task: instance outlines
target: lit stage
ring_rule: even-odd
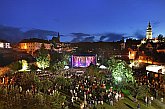
[[[72,67],[87,67],[91,64],[97,65],[96,64],[97,56],[95,55],[72,55]]]

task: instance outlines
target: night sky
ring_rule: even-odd
[[[0,39],[6,39],[10,41],[17,41],[22,39],[31,37],[46,38],[49,36],[56,35],[57,32],[60,32],[61,36],[61,41],[69,41],[73,42],[84,41],[115,41],[121,39],[122,36],[126,37],[141,38],[145,37],[145,33],[149,20],[153,28],[153,37],[155,37],[159,34],[165,35],[165,0],[0,0]]]

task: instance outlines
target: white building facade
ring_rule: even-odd
[[[11,48],[10,43],[9,42],[4,40],[0,40],[0,48]]]

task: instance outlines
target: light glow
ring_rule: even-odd
[[[65,66],[64,69],[69,69],[69,66]]]
[[[152,72],[165,74],[165,66],[152,65],[148,65],[146,68],[147,71],[151,71]]]
[[[117,77],[118,82],[119,82],[123,79],[121,77]]]
[[[28,65],[28,64],[26,60],[22,60],[22,69],[18,71],[31,71],[27,69],[29,68]]]
[[[103,65],[102,65],[98,68],[102,69],[106,69],[108,68]]]

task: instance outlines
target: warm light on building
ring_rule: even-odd
[[[27,49],[27,46],[25,42],[23,48],[23,49]]]
[[[138,51],[129,51],[129,59],[135,59],[136,53]]]
[[[25,50],[27,51],[25,52],[32,54],[33,56],[33,53],[37,50],[41,48],[42,44],[44,44],[46,50],[47,49],[51,49],[51,45],[48,41],[39,39],[27,39],[29,40],[24,40],[19,43],[19,48]]]

